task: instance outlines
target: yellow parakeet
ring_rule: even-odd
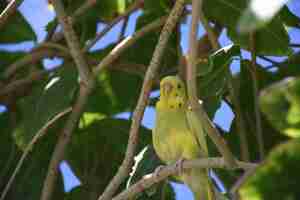
[[[161,160],[168,164],[172,164],[181,159],[193,159],[203,157],[208,157],[208,153],[206,139],[201,125],[196,119],[193,113],[188,108],[187,98],[185,86],[182,80],[177,76],[166,76],[160,83],[160,98],[156,105],[156,120],[155,127],[153,130],[153,142],[154,148]],[[193,192],[195,200],[213,200],[213,186],[208,175],[208,169],[203,169],[196,168],[187,170],[175,177],[188,185]]]

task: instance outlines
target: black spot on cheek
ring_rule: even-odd
[[[169,107],[173,109],[175,107],[173,105]]]
[[[175,97],[178,97],[178,94],[176,92]]]
[[[178,103],[180,104],[177,106],[181,107],[182,105],[182,103]]]

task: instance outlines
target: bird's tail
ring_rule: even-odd
[[[197,200],[215,200],[214,186],[212,182],[209,177],[208,173],[208,169],[198,170],[200,169],[191,169],[191,171],[186,174],[184,178],[185,179],[184,183],[185,181],[192,191],[194,195],[194,199]]]

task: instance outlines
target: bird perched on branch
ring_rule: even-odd
[[[167,164],[173,164],[178,161],[185,159],[192,159],[204,157],[208,157],[208,152],[205,134],[200,123],[197,120],[193,113],[189,108],[187,99],[186,90],[184,83],[178,76],[166,76],[160,83],[160,98],[156,105],[156,120],[155,127],[153,130],[153,142],[154,148],[161,160]],[[196,200],[213,200],[214,198],[213,185],[209,178],[208,171],[210,169],[203,169],[195,168],[183,171],[174,178],[178,179],[188,185],[192,191]]]

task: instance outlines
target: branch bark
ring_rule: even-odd
[[[155,184],[156,184],[161,181],[172,175],[174,175],[180,173],[180,168],[175,164],[171,165],[164,166],[162,169],[161,168],[158,174],[154,172],[150,174],[145,176],[140,180],[128,188],[112,199],[113,200],[122,200],[131,199],[141,192]],[[192,160],[187,160],[183,161],[182,166],[183,170],[187,170],[193,168],[226,168],[227,170],[227,165],[223,158],[220,158],[216,157],[218,158],[204,158]],[[246,170],[253,169],[257,167],[257,164],[238,161],[237,162],[237,168]]]
[[[116,60],[117,60],[122,53],[131,46],[142,37],[146,34],[162,26],[165,22],[167,18],[166,17],[162,17],[145,26],[140,30],[136,32],[131,36],[126,38],[115,47],[105,58],[101,60],[101,61],[97,66],[94,71],[95,74],[99,73],[102,69],[107,67],[111,64]]]
[[[184,0],[177,0],[164,26],[159,38],[158,44],[157,44],[151,61],[145,76],[145,78],[140,96],[135,110],[133,115],[128,144],[125,157],[115,176],[111,181],[107,187],[104,192],[99,198],[99,200],[106,200],[111,199],[114,194],[129,172],[133,163],[133,158],[135,154],[136,147],[138,140],[138,132],[139,128],[144,112],[146,106],[149,98],[150,91],[163,55],[164,50],[167,44],[169,38],[177,22],[180,17],[184,7]]]
[[[80,78],[80,87],[79,91],[78,96],[74,105],[73,110],[68,119],[64,127],[56,145],[50,162],[49,167],[45,181],[43,187],[41,195],[41,200],[50,200],[53,192],[58,173],[58,167],[60,163],[64,157],[65,150],[71,139],[72,132],[76,126],[79,119],[89,96],[93,89],[95,84],[94,76],[85,59],[81,51],[80,50],[80,46],[75,32],[72,27],[71,20],[66,14],[61,0],[54,0],[53,4],[59,21],[62,26],[63,32],[65,37],[72,56],[74,60],[78,70]]]
[[[236,162],[234,156],[228,147],[225,141],[214,126],[201,106],[198,101],[197,92],[196,78],[197,72],[196,66],[197,60],[197,35],[199,18],[200,12],[202,12],[202,0],[193,0],[192,7],[192,21],[190,29],[189,40],[189,46],[187,64],[187,83],[189,100],[191,104],[192,110],[196,115],[198,119],[204,126],[204,128],[209,136],[215,144],[220,153],[223,155],[225,160],[230,167],[236,167]]]

